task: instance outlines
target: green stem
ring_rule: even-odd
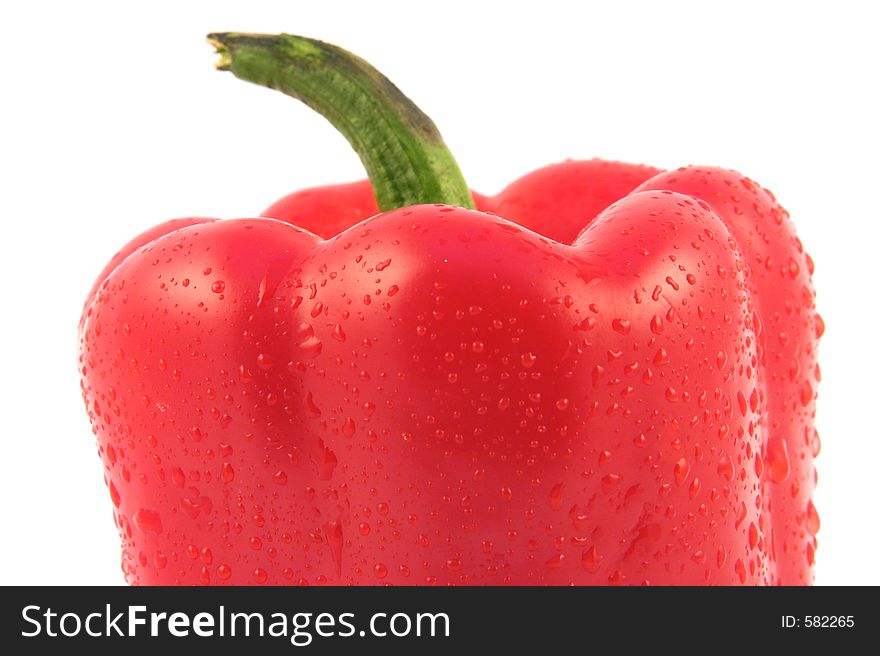
[[[338,47],[315,40],[293,35],[266,35],[235,33],[217,33],[207,36],[221,57],[216,68],[230,71],[238,78],[278,90],[300,100],[329,120],[346,138],[358,154],[370,178],[379,208],[383,211],[413,204],[440,203],[474,208],[473,198],[457,164],[432,121],[390,81],[364,60]]]

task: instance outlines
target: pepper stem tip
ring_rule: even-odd
[[[215,69],[225,71],[230,69],[232,62],[232,58],[231,53],[226,43],[225,39],[230,33],[212,33],[207,36],[207,41],[214,47],[219,58],[215,64]]]

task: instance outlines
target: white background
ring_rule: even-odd
[[[772,189],[790,211],[817,268],[818,305],[828,327],[822,343],[818,425],[823,440],[816,501],[822,520],[817,557],[818,584],[879,584],[880,466],[877,263],[880,218],[877,68],[880,59],[873,3],[745,2],[456,2],[158,2],[4,2],[0,11],[0,193],[2,321],[0,325],[0,438],[3,442],[0,466],[0,584],[120,584],[119,547],[94,442],[78,390],[76,328],[82,302],[98,271],[121,244],[148,226],[179,215],[254,216],[277,197],[298,188],[363,177],[358,158],[325,121],[291,99],[212,70],[215,57],[203,37],[209,31],[284,31],[322,38],[360,54],[388,75],[436,121],[472,186],[489,194],[533,168],[568,157],[603,157],[670,167],[693,163],[734,167]]]

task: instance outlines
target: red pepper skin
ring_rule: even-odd
[[[311,188],[294,192],[278,200],[263,212],[261,216],[281,220],[297,226],[325,239],[329,239],[363,220],[379,213],[369,179],[355,182]]]
[[[626,183],[643,184],[597,215],[596,201],[571,202],[532,183],[507,199],[510,213],[537,232],[489,214],[447,206],[421,205],[384,212],[326,241],[283,222],[262,218],[195,224],[140,243],[101,280],[84,313],[79,336],[83,394],[96,434],[122,543],[125,579],[136,584],[801,584],[811,582],[818,517],[811,503],[818,439],[813,428],[817,341],[822,330],[809,277],[813,266],[796,239],[790,220],[768,193],[736,173],[688,168]],[[370,210],[356,201],[357,211],[333,213],[331,189],[317,204],[335,230]],[[297,210],[297,222],[319,233],[321,216]],[[572,246],[541,237],[581,233]]]
[[[751,180],[722,169],[690,167],[656,176],[639,187],[638,191],[666,189],[704,200],[724,221],[739,246],[749,270],[748,283],[757,337],[759,411],[760,419],[752,429],[761,436],[762,453],[756,464],[763,472],[760,498],[765,525],[772,539],[768,547],[775,558],[775,572],[771,570],[771,583],[811,584],[819,517],[811,500],[817,478],[813,462],[820,450],[820,439],[814,425],[817,387],[821,377],[817,356],[818,341],[825,329],[824,322],[815,309],[815,292],[811,281],[814,265],[797,236],[787,211],[780,206],[772,194]]]
[[[494,197],[472,192],[477,209],[498,215],[550,238],[566,243],[572,242],[583,227],[601,211],[660,171],[652,167],[594,159],[590,160],[569,160],[541,168],[515,181]],[[261,215],[292,223],[326,239],[334,236],[358,222],[379,213],[369,180],[308,189],[292,193],[275,202]]]
[[[216,221],[212,218],[190,217],[169,220],[157,225],[141,233],[127,243],[113,256],[97,278],[87,297],[86,305],[92,302],[98,292],[99,285],[104,282],[113,270],[133,253],[140,248],[160,237],[179,229],[193,225]]]

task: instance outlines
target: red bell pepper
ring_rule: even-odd
[[[299,37],[222,34],[210,37],[221,55],[220,69],[298,97],[333,121],[360,154],[371,181],[298,192],[271,206],[265,219],[186,219],[163,224],[133,240],[105,268],[87,301],[80,327],[82,390],[98,443],[121,540],[125,579],[137,584],[810,584],[819,520],[812,502],[819,439],[813,425],[818,369],[815,346],[823,331],[810,278],[813,268],[784,209],[760,185],[730,170],[689,167],[670,172],[598,160],[557,164],[529,174],[493,198],[471,193],[432,122],[371,66],[339,48]]]

